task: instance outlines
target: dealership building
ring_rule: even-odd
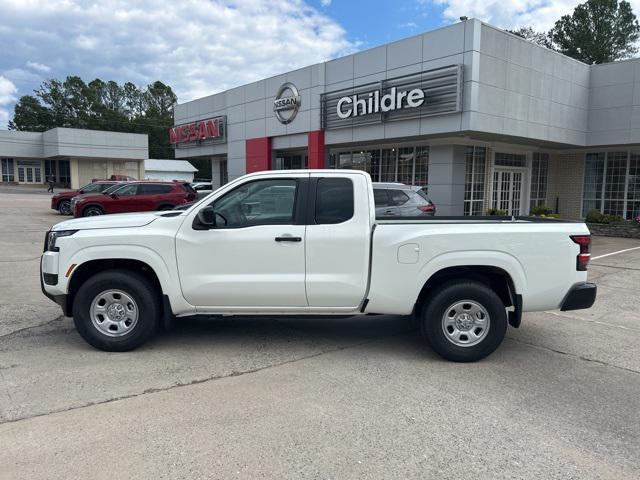
[[[527,214],[533,206],[545,205],[567,218],[582,218],[589,209],[631,218],[640,210],[640,59],[600,65],[587,65],[471,18],[450,26],[323,63],[316,64],[175,106],[175,125],[170,134],[178,159],[202,158],[211,159],[214,184],[222,184],[243,174],[260,170],[302,168],[349,168],[367,170],[375,181],[424,185],[441,215],[482,214],[492,207],[514,214]]]
[[[148,158],[148,138],[146,134],[136,134],[65,128],[56,128],[43,132],[0,131],[0,142],[1,182],[6,183],[31,184],[42,184],[52,177],[57,185],[74,188],[79,188],[95,179],[104,179],[114,175],[124,175],[136,178],[145,178],[144,160]]]

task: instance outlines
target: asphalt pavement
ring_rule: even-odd
[[[465,365],[441,361],[419,338],[404,318],[387,316],[346,318],[253,318],[182,319],[171,333],[163,334],[135,352],[117,354],[95,351],[80,338],[69,319],[40,292],[37,267],[46,229],[63,218],[48,208],[48,196],[22,192],[0,193],[0,446],[0,479],[203,478],[392,478],[477,479],[481,478],[638,479],[640,470],[640,315],[637,307],[640,290],[640,248],[602,258],[598,256],[640,246],[640,241],[595,237],[590,277],[600,288],[597,303],[590,311],[526,313],[520,329],[509,329],[505,343],[487,360]]]

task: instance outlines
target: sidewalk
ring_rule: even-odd
[[[0,184],[0,193],[22,193],[20,194],[28,193],[50,195],[47,191],[47,185],[22,185]],[[54,193],[71,190],[69,189],[59,188],[55,188]]]

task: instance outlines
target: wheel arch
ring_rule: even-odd
[[[493,265],[458,265],[446,267],[434,272],[424,283],[417,297],[415,307],[417,314],[421,310],[434,288],[441,284],[455,280],[474,280],[490,287],[500,298],[506,307],[514,306],[518,305],[517,295],[521,293],[517,288],[513,278],[508,271],[503,268]]]
[[[127,270],[138,273],[150,281],[164,299],[168,291],[168,283],[169,274],[161,260],[154,261],[146,251],[147,255],[137,255],[127,258],[123,258],[116,256],[95,254],[97,252],[90,252],[82,251],[80,257],[86,257],[88,253],[92,257],[85,260],[78,258],[77,261],[72,260],[71,263],[77,263],[77,265],[73,270],[68,281],[66,299],[67,307],[66,311],[68,316],[72,316],[72,308],[75,297],[80,286],[90,277],[104,271],[116,269],[121,270]]]

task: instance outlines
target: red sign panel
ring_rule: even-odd
[[[169,131],[170,143],[173,145],[184,143],[201,141],[209,139],[213,139],[213,143],[221,143],[225,141],[225,116],[214,118],[177,126],[170,128]]]

